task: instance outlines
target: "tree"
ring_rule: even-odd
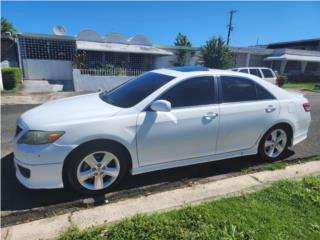
[[[201,54],[203,65],[210,68],[214,68],[223,69],[232,67],[234,60],[229,48],[225,43],[221,37],[214,37],[207,41],[205,45],[201,47]]]
[[[188,40],[187,36],[179,32],[176,38],[174,45],[180,47],[191,47],[192,45],[190,41]],[[174,63],[175,66],[182,66],[186,65],[187,50],[183,49],[178,49],[177,53],[177,57],[175,62]]]
[[[1,34],[5,33],[6,32],[10,32],[13,36],[16,32],[16,30],[11,22],[9,22],[6,18],[2,17],[1,18]]]

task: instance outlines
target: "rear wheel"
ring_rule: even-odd
[[[289,136],[287,128],[280,126],[278,126],[271,128],[263,137],[260,142],[258,154],[263,160],[270,161],[275,161],[281,159],[285,154],[288,148],[289,144],[290,136]]]
[[[97,143],[93,144],[85,145],[81,147],[71,156],[64,172],[66,176],[68,185],[73,189],[85,195],[92,195],[105,193],[110,191],[119,184],[121,180],[126,174],[128,170],[128,160],[125,154],[119,148],[112,146],[107,146],[102,143]]]

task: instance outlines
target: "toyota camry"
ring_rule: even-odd
[[[119,184],[126,174],[134,175],[159,170],[242,156],[257,154],[259,159],[266,161],[274,161],[283,157],[288,148],[306,139],[310,122],[310,103],[300,94],[289,92],[255,76],[238,72],[208,69],[203,67],[179,67],[175,68],[154,70],[132,79],[109,92],[100,92],[52,101],[27,111],[18,119],[16,133],[14,139],[14,161],[18,180],[25,186],[32,189],[69,187],[84,194],[97,194],[109,191]]]

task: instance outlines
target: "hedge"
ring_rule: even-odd
[[[2,74],[3,86],[5,90],[8,90],[13,89],[19,86],[21,82],[22,78],[22,73],[20,68],[14,67],[5,67],[1,69]]]
[[[288,76],[288,81],[286,82],[293,83],[298,83],[307,82],[320,83],[320,76],[308,75],[302,74],[304,75],[296,75]]]

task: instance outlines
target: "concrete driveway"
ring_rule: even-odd
[[[1,119],[2,123],[1,135],[2,139],[1,146],[2,150],[1,169],[1,211],[10,211],[21,210],[61,203],[69,202],[81,198],[77,194],[63,189],[49,190],[30,190],[23,187],[16,179],[14,175],[13,158],[11,147],[11,140],[15,130],[15,123],[19,114],[37,105],[4,105],[2,109]],[[134,189],[138,187],[143,187],[158,184],[171,184],[182,180],[215,176],[227,173],[237,172],[244,168],[261,164],[262,163],[253,156],[251,157],[235,158],[226,160],[174,169],[159,171],[135,176],[131,176],[127,178],[118,190],[129,189]],[[320,143],[320,94],[309,94],[308,92],[307,97],[311,103],[312,107],[312,121],[308,139],[300,144],[294,147],[288,156],[288,159],[304,158],[315,155],[320,154],[319,141]]]

